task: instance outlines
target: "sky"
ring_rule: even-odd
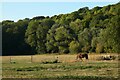
[[[0,5],[1,5],[0,8],[0,10],[1,8],[0,13],[2,16],[0,16],[0,21],[7,20],[11,20],[18,21],[19,19],[30,18],[30,19],[36,16],[51,16],[55,15],[62,14],[70,13],[84,7],[89,7],[90,9],[97,6],[106,6],[110,4],[114,4],[118,2],[117,1],[115,2],[2,2]]]

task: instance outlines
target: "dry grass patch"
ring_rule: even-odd
[[[2,58],[2,62],[5,63],[15,62],[17,63],[21,63],[25,62],[23,63],[36,62],[36,63],[47,62],[47,61],[50,62],[57,60],[56,59],[60,62],[65,63],[72,62],[70,63],[75,62],[79,62],[77,61],[76,60],[76,56],[78,55],[74,54],[68,54],[60,55],[48,54],[44,54],[42,55],[38,55],[24,56],[3,56]],[[108,54],[92,54],[92,53],[87,56],[89,56],[89,60],[87,60],[83,58],[83,61],[91,61],[102,60],[101,57],[103,56],[110,55],[115,57],[115,60],[118,60],[118,54],[116,53],[111,54],[113,53],[109,54],[111,53]],[[82,61],[80,60],[79,60],[80,62]]]

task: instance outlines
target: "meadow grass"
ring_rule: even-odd
[[[7,57],[5,56],[3,57],[2,70],[2,77],[5,78],[42,78],[40,79],[49,78],[55,78],[56,80],[61,78],[63,79],[67,78],[71,79],[70,78],[86,80],[89,78],[94,80],[95,79],[99,80],[103,78],[109,79],[109,78],[117,80],[118,76],[119,76],[118,71],[119,67],[118,64],[118,60],[101,61],[97,61],[95,58],[91,58],[93,57],[93,54],[92,54],[89,56],[89,60],[82,59],[84,60],[83,62],[81,61],[75,62],[75,55],[37,55],[33,56],[33,60],[31,63],[31,56],[24,56],[24,57],[18,56],[18,59],[17,56],[12,56],[13,63],[7,62],[7,60],[3,60]],[[59,62],[54,62],[56,59],[57,56]],[[101,56],[97,54],[96,57],[97,59],[97,56]],[[48,61],[48,63],[44,63],[44,62]],[[8,58],[10,57],[8,56],[7,56]],[[24,59],[25,58],[25,61]]]

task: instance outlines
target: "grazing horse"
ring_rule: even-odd
[[[84,61],[81,59],[84,58],[88,59],[88,54],[84,53],[86,54],[77,54],[76,60],[80,59],[80,60]]]

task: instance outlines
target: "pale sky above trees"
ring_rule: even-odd
[[[31,18],[37,16],[51,16],[60,14],[64,14],[69,13],[75,11],[76,11],[81,8],[85,7],[89,7],[90,9],[96,6],[101,6],[101,7],[106,5],[113,4],[117,3],[119,1],[115,0],[113,3],[113,1],[109,2],[111,1],[107,2],[83,2],[79,0],[75,2],[54,2],[54,1],[55,0],[51,0],[49,1],[53,1],[53,2],[36,2],[38,0],[33,1],[35,2],[31,2],[33,0],[31,0],[28,2],[21,2],[23,1],[19,2],[20,1],[18,0],[18,2],[15,2],[14,1],[15,0],[11,0],[8,2],[6,1],[8,0],[1,0],[6,2],[0,3],[1,7],[0,5],[0,10],[1,8],[0,12],[2,16],[0,17],[0,21],[5,20],[12,20],[16,21],[20,19],[29,18]],[[13,2],[10,2],[11,1],[13,1]]]

